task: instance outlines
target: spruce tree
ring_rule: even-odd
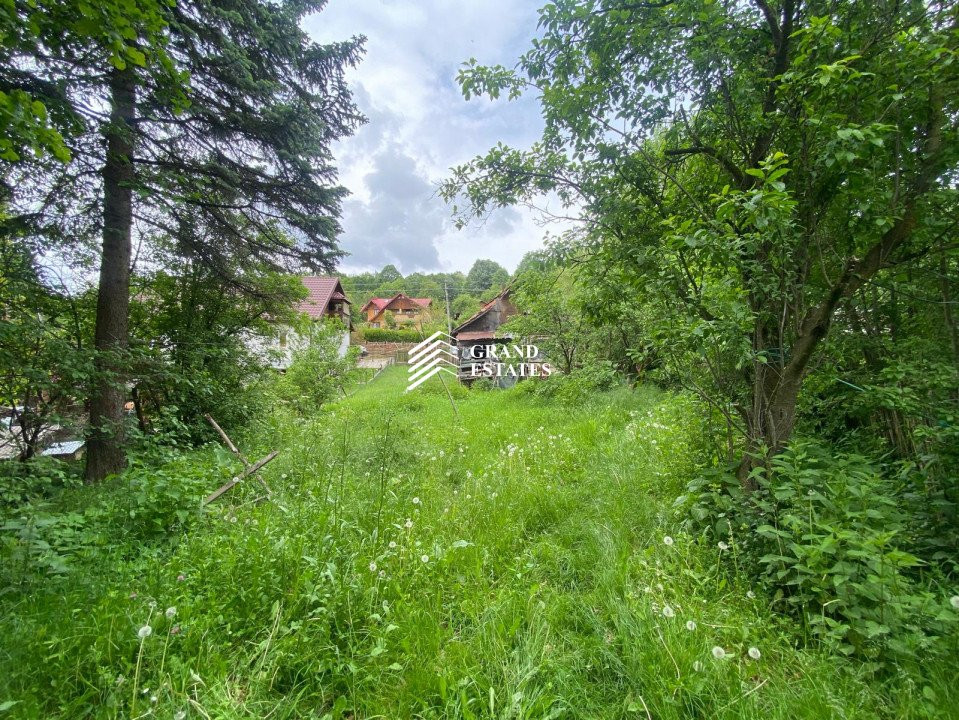
[[[91,45],[87,53],[59,49],[45,46],[36,55],[32,73],[41,80],[36,87],[80,130],[67,137],[72,160],[64,166],[24,161],[7,176],[21,223],[31,223],[34,231],[63,243],[100,234],[102,240],[95,340],[100,356],[98,378],[91,392],[86,478],[94,482],[125,467],[123,406],[126,395],[124,361],[128,340],[130,263],[134,238],[140,243],[155,233],[178,238],[183,252],[208,265],[229,283],[245,262],[285,269],[330,270],[340,254],[336,244],[340,206],[346,190],[337,185],[329,144],[351,133],[363,119],[353,103],[343,73],[361,57],[363,38],[323,45],[313,42],[299,25],[305,15],[321,10],[325,2],[237,0],[185,0],[160,6],[165,31],[150,45],[163,51],[139,53],[136,39],[125,63]]]

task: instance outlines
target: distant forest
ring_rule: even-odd
[[[476,311],[482,302],[497,294],[512,278],[508,270],[493,260],[477,259],[468,272],[434,273],[415,272],[405,276],[392,264],[388,264],[378,272],[367,272],[351,275],[339,275],[351,303],[354,321],[361,322],[360,308],[371,298],[378,297],[387,298],[401,292],[411,297],[432,298],[437,309],[437,317],[444,311],[448,293],[453,321],[460,317],[464,318]],[[528,253],[517,268],[517,275],[532,263],[537,261],[538,253]]]

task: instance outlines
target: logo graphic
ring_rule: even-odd
[[[409,370],[407,392],[411,391],[433,376],[443,372],[456,376],[457,370],[456,356],[453,347],[447,339],[453,339],[446,332],[438,331],[411,349],[408,356]]]

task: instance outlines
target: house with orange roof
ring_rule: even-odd
[[[431,318],[431,307],[433,302],[431,298],[412,298],[401,292],[390,298],[371,298],[361,309],[361,313],[365,314],[367,323],[374,328],[386,327],[387,317],[392,316],[398,326],[408,325],[421,329],[424,322],[428,322]]]

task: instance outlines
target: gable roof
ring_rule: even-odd
[[[331,300],[339,300],[349,303],[338,277],[314,277],[308,276],[300,278],[308,292],[308,296],[297,305],[297,310],[306,314],[310,317],[315,319],[323,317]]]
[[[412,298],[401,292],[389,298],[372,298],[361,308],[361,312],[365,312],[371,305],[376,309],[377,314],[383,312],[391,304],[398,299],[404,298],[409,300],[424,308],[429,307],[432,303],[432,298]]]
[[[492,299],[484,303],[480,309],[466,320],[453,329],[451,333],[452,337],[462,337],[462,339],[476,339],[481,336],[476,333],[471,332],[470,335],[474,335],[477,337],[467,337],[467,334],[462,331],[494,310],[499,310],[508,317],[516,313],[516,308],[509,299],[512,287],[508,286]],[[482,331],[482,337],[492,337],[493,331]]]

